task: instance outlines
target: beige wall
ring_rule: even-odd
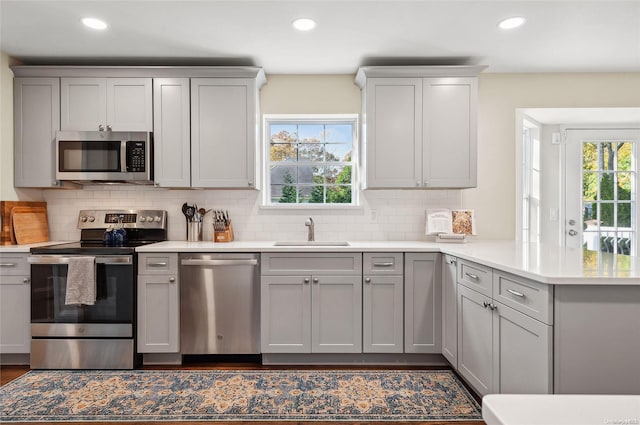
[[[463,207],[476,209],[478,233],[482,238],[499,239],[513,239],[515,235],[515,108],[571,107],[640,107],[640,73],[568,73],[564,74],[481,74],[479,84],[478,127],[478,188],[461,191]]]

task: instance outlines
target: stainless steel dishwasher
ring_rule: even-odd
[[[184,253],[180,255],[180,354],[258,354],[260,350],[260,338],[259,319],[260,315],[259,280],[259,254],[224,254]]]

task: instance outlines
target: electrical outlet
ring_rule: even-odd
[[[377,219],[377,210],[373,209],[370,212],[370,218],[372,221],[376,221]]]
[[[549,220],[552,221],[558,221],[559,219],[559,209],[557,208],[550,208],[549,211]]]

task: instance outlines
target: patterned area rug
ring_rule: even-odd
[[[356,371],[324,370],[299,371],[269,370],[206,370],[202,371],[170,370],[138,370],[134,371],[31,371],[0,388],[0,420],[10,422],[56,421],[260,421],[388,421],[481,420],[480,407],[451,371],[395,370]]]

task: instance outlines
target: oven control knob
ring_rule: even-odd
[[[89,216],[88,219],[89,222],[93,222],[95,221],[95,217],[91,216]]]
[[[155,222],[159,222],[161,221],[161,217],[159,216],[155,216],[154,220]]]
[[[81,222],[87,222],[88,218],[85,216],[81,216],[80,219]]]
[[[149,216],[146,217],[147,222],[153,222],[153,217]]]
[[[147,219],[143,216],[141,216],[139,220],[141,221],[139,222],[145,222],[146,220]]]

